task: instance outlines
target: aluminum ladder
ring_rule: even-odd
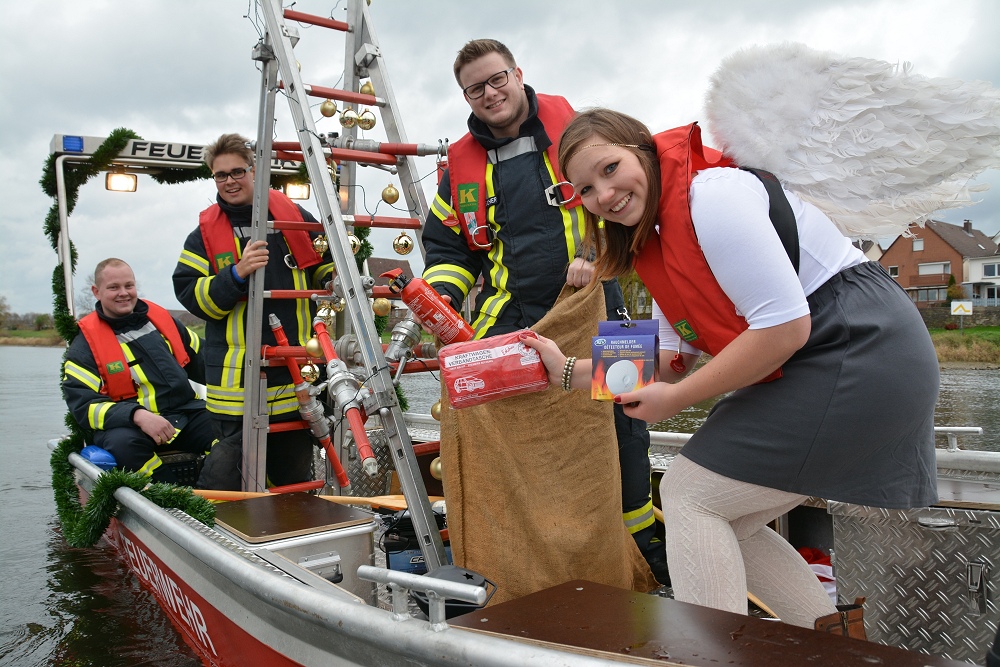
[[[266,24],[266,33],[254,49],[252,58],[260,63],[262,72],[255,160],[254,224],[251,240],[264,240],[268,231],[267,208],[273,141],[275,98],[282,87],[294,122],[300,150],[310,178],[322,228],[328,240],[337,275],[333,292],[343,298],[344,323],[356,337],[370,393],[363,405],[368,416],[378,415],[428,571],[448,563],[443,544],[423,483],[368,299],[373,281],[360,274],[349,243],[347,221],[361,225],[362,219],[341,214],[341,203],[326,161],[328,155],[341,159],[341,186],[354,184],[356,160],[395,166],[409,210],[417,214],[414,230],[419,241],[419,225],[429,211],[418,182],[414,155],[443,154],[443,147],[407,143],[365,0],[349,0],[347,22],[282,9],[280,0],[257,0]],[[288,21],[307,23],[346,32],[344,91],[302,84],[293,48],[298,39],[298,29]],[[266,383],[261,374],[261,354],[249,354],[244,421],[244,488],[257,491],[265,477],[267,422]],[[378,108],[391,145],[356,139],[357,127],[352,127],[336,138],[321,137],[309,112],[309,95],[338,99],[350,105],[365,104]],[[261,350],[260,323],[265,316],[262,270],[252,274],[249,284],[246,349]],[[364,76],[369,77],[378,96],[353,92]],[[348,211],[353,211],[353,194],[348,197]],[[364,221],[378,227],[374,219]]]

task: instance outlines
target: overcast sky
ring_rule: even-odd
[[[825,2],[797,0],[676,2],[665,0],[503,1],[371,0],[370,10],[409,141],[431,143],[461,137],[469,111],[450,72],[456,51],[470,38],[495,37],[513,50],[527,82],[541,92],[565,95],[577,108],[601,104],[633,114],[657,131],[700,119],[709,77],[724,56],[741,47],[790,40],[846,55],[912,63],[917,74],[986,80],[1000,86],[1000,1],[868,0]],[[5,0],[1,33],[4,93],[0,101],[0,233],[0,291],[14,312],[51,311],[51,275],[57,259],[42,231],[44,218],[52,202],[37,185],[53,134],[103,135],[123,126],[150,140],[206,144],[224,132],[256,133],[260,75],[249,55],[259,36],[246,0],[225,2],[93,0]],[[107,193],[98,177],[82,188],[70,225],[79,252],[78,291],[100,259],[117,255],[134,266],[141,296],[178,309],[169,279],[186,236],[196,226],[198,212],[214,201],[215,187],[208,181],[163,187],[142,176],[137,194]],[[302,40],[297,50],[304,82],[334,87],[343,69],[343,37],[320,28],[301,28]],[[993,170],[978,179],[993,186],[976,206],[934,216],[956,224],[969,217],[977,228],[991,236],[1000,230],[1000,172]],[[392,176],[369,168],[360,170],[369,210]],[[301,0],[294,9],[343,19],[344,3]],[[417,159],[428,199],[434,195],[434,158]],[[276,138],[293,140],[295,130],[280,98]],[[373,234],[377,256],[393,257],[390,231]],[[338,131],[336,119],[321,119],[319,131]],[[407,256],[419,271],[419,252]],[[384,139],[378,127],[366,136]],[[381,204],[379,215],[393,213]]]

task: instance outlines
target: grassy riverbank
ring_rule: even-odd
[[[30,330],[14,330],[0,329],[0,345],[21,346],[30,346],[63,347],[65,344],[61,337],[53,330],[49,329],[40,331]]]
[[[978,365],[985,367],[1000,367],[1000,327],[972,327],[961,330],[930,329],[930,333],[940,362],[945,363],[956,363]]]

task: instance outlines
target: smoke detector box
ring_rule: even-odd
[[[659,343],[658,338],[659,325],[657,320],[626,320],[622,321],[604,321],[599,323],[598,335],[592,338],[593,371],[592,376],[592,399],[610,401],[617,395],[636,390],[658,380]]]

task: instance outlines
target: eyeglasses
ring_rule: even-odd
[[[231,177],[235,180],[241,180],[247,173],[250,168],[237,168],[227,172],[220,171],[214,173],[213,177],[216,183],[224,183]]]
[[[487,85],[494,89],[499,89],[506,85],[509,79],[509,73],[514,72],[515,67],[512,67],[495,74],[485,81],[473,84],[463,89],[464,94],[471,100],[480,98],[485,94]]]

